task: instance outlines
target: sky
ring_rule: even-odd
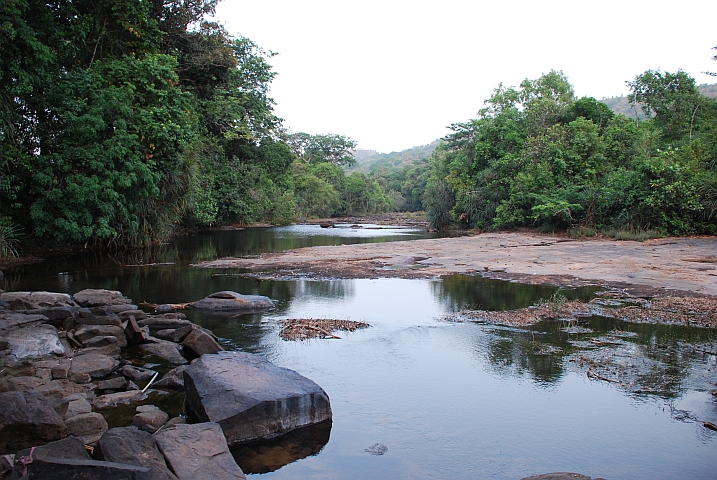
[[[717,79],[701,72],[717,70],[717,62],[712,60],[717,42],[714,24],[717,13],[717,0],[667,2],[662,0],[582,1],[536,0],[532,1],[384,0],[224,0],[218,5],[215,18],[233,35],[248,37],[264,50],[279,53],[268,61],[277,74],[272,83],[271,96],[276,103],[275,113],[284,120],[284,126],[295,132],[345,135],[357,141],[359,148],[387,153],[427,144],[450,133],[449,125],[475,118],[484,101],[500,83],[515,87],[525,78],[535,79],[552,69],[564,71],[578,96],[607,97],[628,94],[625,82],[649,69],[674,72],[682,68],[700,83],[717,83]]]

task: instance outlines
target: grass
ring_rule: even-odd
[[[21,235],[21,230],[13,224],[4,222],[0,218],[0,258],[17,257],[18,253],[17,247],[20,242],[19,238]]]
[[[597,234],[596,230],[592,229],[592,228],[580,226],[580,227],[571,228],[568,230],[568,234],[571,238],[575,238],[592,237],[596,236]]]
[[[667,236],[660,231],[651,229],[645,230],[640,229],[636,230],[622,230],[611,229],[600,232],[605,236],[613,238],[616,240],[626,240],[642,242],[646,240],[657,238],[663,238]]]

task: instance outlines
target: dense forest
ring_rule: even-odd
[[[536,80],[525,80],[518,89],[498,86],[477,119],[457,124],[432,154],[378,155],[370,169],[353,168],[357,143],[345,135],[288,132],[275,114],[269,91],[274,74],[268,60],[273,56],[245,37],[233,38],[218,24],[207,21],[219,0],[50,0],[1,0],[0,5],[0,251],[0,256],[15,255],[21,245],[108,247],[140,247],[161,242],[179,229],[260,222],[283,224],[314,217],[425,210],[436,229],[455,225],[483,229],[520,227],[649,230],[665,234],[714,233],[717,208],[715,161],[716,102],[701,94],[688,74],[648,71],[629,82],[631,103],[644,109],[644,119],[615,115],[606,105],[591,98],[576,98],[563,73],[553,71]]]

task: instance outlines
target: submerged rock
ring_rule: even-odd
[[[215,423],[201,423],[197,424],[179,424],[165,428],[153,435],[158,446],[170,466],[180,480],[212,479],[217,480],[245,480],[246,477],[230,453],[224,436],[219,425]]]
[[[253,311],[258,310],[265,310],[273,308],[274,304],[269,297],[257,295],[244,295],[231,291],[220,291],[212,294],[199,301],[190,304],[194,309],[206,310],[218,313],[225,312],[233,312],[241,310]]]
[[[201,420],[219,423],[230,445],[256,440],[273,438],[289,431],[331,419],[332,414],[328,395],[314,382],[292,370],[279,367],[257,355],[240,352],[222,352],[212,355],[204,355],[184,371],[187,407]]]

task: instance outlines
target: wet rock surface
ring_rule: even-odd
[[[215,313],[228,312],[233,313],[244,310],[251,311],[272,309],[274,305],[270,298],[264,296],[254,295],[244,295],[230,291],[215,292],[201,300],[192,303],[191,307],[201,310],[207,310]]]
[[[331,419],[332,414],[328,395],[314,382],[292,370],[279,367],[257,355],[240,352],[221,352],[214,355],[204,355],[184,371],[187,407],[196,415],[199,420],[219,423],[230,445],[262,439],[268,439],[296,429]]]

